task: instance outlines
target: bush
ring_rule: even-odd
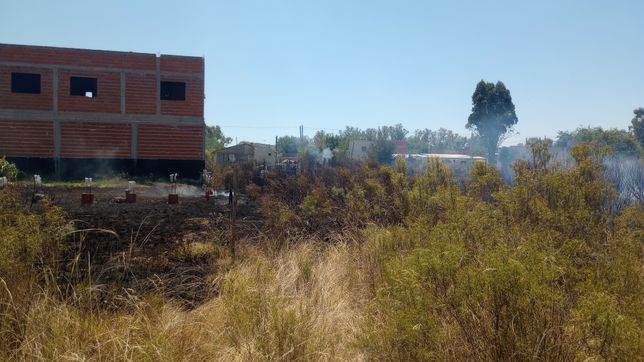
[[[482,165],[474,168],[464,194],[443,181],[440,171],[426,179],[418,180],[410,193],[411,212],[404,227],[384,227],[373,229],[368,233],[364,252],[376,296],[370,302],[361,346],[373,360],[509,360],[636,359],[643,354],[641,333],[644,287],[641,276],[641,261],[644,254],[643,234],[644,214],[641,205],[628,207],[617,219],[611,213],[610,204],[615,190],[604,180],[602,164],[603,149],[580,143],[572,151],[577,163],[573,168],[562,169],[548,163],[549,156],[539,149],[532,161],[517,163],[515,186],[507,189],[499,180],[497,172]]]
[[[604,148],[581,143],[571,151],[577,163],[568,169],[550,160],[547,147],[534,146],[532,159],[517,163],[514,187],[503,184],[496,169],[482,164],[474,166],[462,189],[445,166],[435,161],[423,176],[407,176],[404,163],[393,167],[319,168],[309,174],[281,178],[268,176],[266,186],[248,188],[265,219],[253,237],[239,240],[235,262],[221,245],[226,239],[222,230],[213,231],[212,242],[186,244],[174,257],[218,266],[211,271],[216,296],[192,310],[183,310],[162,299],[162,290],[151,290],[149,295],[129,295],[120,308],[108,309],[92,303],[91,293],[112,288],[82,278],[65,293],[59,291],[68,281],[54,278],[66,226],[61,210],[48,206],[30,213],[5,189],[0,194],[0,359],[262,360],[638,360],[643,355],[644,287],[641,264],[644,257],[644,207],[635,201],[615,211],[611,206],[616,190],[606,180],[603,166]]]
[[[8,161],[7,161],[5,157],[1,157],[0,160],[0,176],[2,176],[6,177],[10,180],[16,180],[17,177],[19,173],[19,171],[16,165]]]

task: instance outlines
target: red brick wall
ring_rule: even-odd
[[[152,74],[126,74],[126,113],[135,114],[156,114],[157,87],[156,82],[156,76]]]
[[[15,109],[53,110],[52,82],[53,76],[51,70],[42,68],[22,67],[14,67],[0,66],[0,108]],[[32,73],[41,74],[41,94],[11,93],[11,72],[26,73]]]
[[[159,101],[161,115],[182,117],[195,117],[203,119],[204,85],[203,72],[204,58],[163,55],[158,60],[160,73],[156,73],[157,57],[153,54],[118,52],[0,44],[0,62],[31,63],[36,66],[0,65],[0,109],[9,109],[53,111],[53,69],[47,65],[56,65],[58,69],[58,114],[44,115],[42,119],[55,119],[61,121],[61,157],[106,157],[131,158],[131,125],[127,122],[138,117],[125,117],[121,115],[121,72],[125,73],[125,114],[140,114],[155,115]],[[203,125],[163,125],[141,124],[138,129],[139,159],[203,159]],[[53,123],[49,121],[12,120],[0,120],[0,153],[16,156],[53,157]],[[11,93],[11,71],[41,74],[41,94],[25,94]],[[157,87],[157,76],[162,80],[186,82],[186,101],[158,100]],[[97,77],[97,96],[93,98],[70,95],[70,76]],[[111,114],[106,122],[71,122],[77,117],[64,112],[94,112]],[[98,69],[79,69],[76,67],[97,67]],[[172,122],[171,117],[165,117],[162,122]],[[23,117],[19,114],[4,117]]]
[[[138,126],[138,157],[141,159],[203,159],[203,133],[204,127],[197,125],[178,125],[176,126],[143,124]]]
[[[170,81],[185,82],[185,101],[169,100],[161,100],[161,114],[166,115],[191,116],[203,117],[203,109],[204,95],[203,82],[201,79],[189,77],[167,77],[165,76],[160,78],[163,81]]]
[[[115,67],[145,70],[155,70],[156,66],[156,56],[152,54],[92,50],[18,45],[0,44],[0,61],[22,62],[46,64],[62,64],[83,66],[106,67]]]
[[[179,72],[202,73],[204,69],[204,65],[203,58],[195,57],[180,56],[168,55],[160,55],[160,71]]]
[[[203,117],[204,91],[204,85],[203,78],[184,76],[162,76],[161,81],[177,81],[186,83],[186,101],[161,100],[161,114],[167,115],[190,116]],[[163,72],[179,72],[199,74],[203,75],[204,67],[203,58],[166,55],[160,55],[160,70]]]
[[[120,158],[129,159],[131,156],[131,126],[127,124],[88,123],[72,122],[61,122],[61,157],[84,157],[107,158]]]
[[[59,111],[93,112],[116,113],[120,113],[120,72],[105,72],[75,71],[61,70],[59,73]],[[70,96],[70,76],[84,76],[97,78],[97,97],[91,98],[80,96]]]
[[[33,157],[54,157],[53,122],[49,121],[24,121],[0,120],[0,156]]]
[[[0,44],[0,61],[59,65],[59,111],[114,113],[120,113],[121,109],[120,98],[120,67],[126,70],[126,113],[139,114],[155,114],[157,98],[156,89],[156,74],[135,74],[128,70],[143,70],[156,72],[156,55],[150,54],[104,51]],[[51,110],[53,106],[52,95],[52,70],[43,68],[18,68],[0,67],[0,107],[8,109],[22,109]],[[159,59],[160,72],[186,73],[186,75],[163,76],[162,80],[186,82],[186,101],[161,100],[161,114],[166,115],[203,117],[204,86],[203,76],[204,62],[203,58],[182,56],[162,55]],[[9,82],[11,69],[37,70],[41,75],[41,95],[10,94]],[[69,78],[72,75],[96,77],[98,85],[98,96],[94,98],[69,95]],[[117,68],[113,71],[69,70],[66,66],[90,66],[109,68]]]

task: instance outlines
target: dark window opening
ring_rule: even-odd
[[[22,93],[41,94],[41,74],[21,73],[11,73],[11,92],[16,93]]]
[[[84,96],[89,98],[93,98],[97,96],[97,79],[92,77],[76,77],[72,76],[70,79],[70,95],[75,96]]]
[[[162,100],[185,100],[185,82],[161,81],[160,98]]]

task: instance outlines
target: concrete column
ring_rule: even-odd
[[[125,114],[126,110],[126,106],[125,102],[126,98],[126,88],[125,90],[126,85],[125,72],[121,70],[120,75],[120,106],[121,114]]]
[[[54,171],[57,178],[60,178],[61,174],[60,166],[61,148],[61,129],[59,120],[53,120],[53,130],[54,152]]]
[[[134,175],[138,173],[138,167],[137,163],[138,155],[138,121],[132,121],[131,126],[131,171]]]
[[[138,124],[135,120],[131,125],[131,159],[136,160],[138,157]]]
[[[160,91],[160,81],[161,83],[160,76],[160,57],[156,57],[156,114],[159,115],[161,114],[161,110]]]
[[[53,121],[53,130],[54,152],[54,173],[56,178],[59,179],[61,178],[61,159],[61,132],[60,121],[57,119]],[[55,66],[52,70],[52,82],[53,112],[57,113],[59,110],[59,68]]]
[[[52,72],[52,78],[53,76],[52,82],[53,90],[52,88],[53,106],[53,110],[54,112],[58,112],[58,108],[59,88],[59,75],[58,68],[54,68]]]

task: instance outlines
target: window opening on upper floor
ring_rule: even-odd
[[[41,94],[41,74],[25,73],[15,73],[11,72],[11,93],[20,93]]]
[[[161,81],[160,88],[160,100],[185,100],[185,82],[167,81]]]
[[[97,79],[93,77],[85,77],[72,76],[70,79],[70,95],[75,96],[84,96],[89,98],[93,98],[97,97]]]

